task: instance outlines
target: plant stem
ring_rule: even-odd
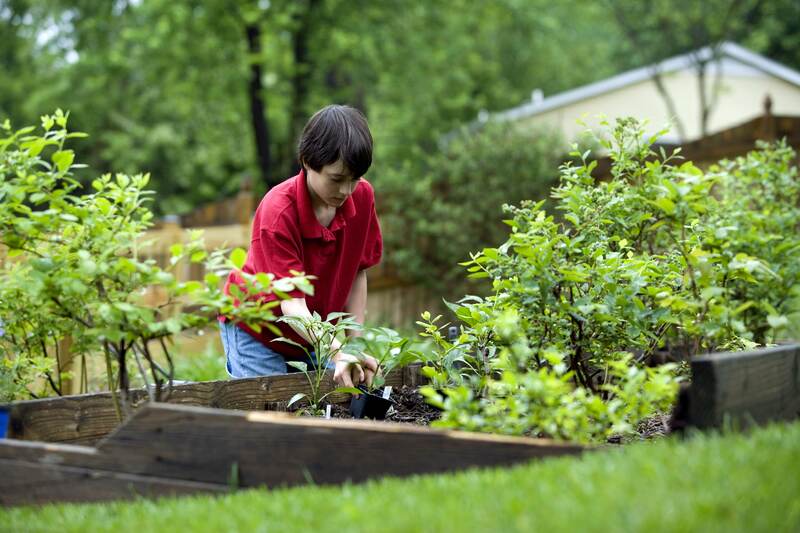
[[[118,421],[122,423],[122,413],[119,398],[116,389],[116,385],[113,379],[112,364],[110,352],[110,348],[107,341],[103,340],[106,363],[107,377],[109,390],[111,391],[113,401]]]

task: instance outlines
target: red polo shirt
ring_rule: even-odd
[[[292,270],[314,276],[314,296],[309,296],[298,290],[289,293],[292,298],[305,297],[309,311],[319,313],[323,320],[329,313],[343,311],[358,272],[378,264],[382,253],[382,238],[375,208],[373,187],[366,181],[360,180],[353,193],[337,211],[328,228],[321,226],[314,213],[304,171],[271,189],[264,197],[257,208],[252,226],[251,241],[243,271],[252,274],[260,272],[273,273],[276,279],[291,277]],[[303,355],[301,350],[287,343],[273,341],[277,337],[266,327],[259,333],[240,323],[240,327],[269,347],[289,358],[296,358]],[[276,323],[284,336],[301,344],[308,344],[286,324]],[[234,271],[229,275],[225,288],[226,294],[231,283],[242,284],[242,279],[238,272]],[[276,300],[276,295],[264,295],[264,301]],[[272,310],[280,317],[280,306]]]

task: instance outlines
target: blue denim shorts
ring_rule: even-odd
[[[226,370],[231,378],[241,378],[284,374],[299,371],[287,365],[284,356],[272,349],[266,346],[242,329],[228,322],[220,322],[220,333],[224,350],[226,355]],[[311,356],[301,360],[308,365],[308,369],[313,371],[317,366],[317,359],[312,351]],[[328,368],[333,368],[334,364],[328,364]]]

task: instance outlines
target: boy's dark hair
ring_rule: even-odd
[[[373,140],[365,117],[360,111],[349,106],[339,105],[329,105],[316,112],[307,123],[298,144],[298,159],[301,164],[317,172],[327,165],[334,163],[340,159],[353,177],[358,178],[364,176],[371,165],[372,159]]]

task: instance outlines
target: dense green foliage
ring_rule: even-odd
[[[507,203],[517,204],[527,199],[545,198],[557,179],[556,167],[564,158],[564,142],[557,135],[544,131],[533,133],[509,125],[492,122],[484,125],[478,131],[464,130],[451,135],[441,149],[428,153],[416,151],[416,159],[402,167],[386,172],[382,197],[382,222],[386,235],[386,249],[389,260],[403,275],[433,289],[444,297],[454,297],[463,283],[462,270],[457,264],[467,259],[470,252],[499,242],[505,234],[505,227],[500,220],[503,205]]]
[[[520,207],[509,207],[511,234],[502,246],[484,249],[466,263],[473,277],[491,279],[493,294],[485,299],[470,297],[451,307],[463,324],[460,337],[451,342],[442,337],[436,319],[423,315],[424,334],[435,340],[437,364],[428,371],[436,381],[426,392],[433,402],[443,404],[434,388],[447,386],[442,425],[479,430],[520,434],[537,433],[578,440],[602,439],[610,434],[629,431],[643,417],[668,407],[677,389],[672,366],[642,369],[658,350],[667,351],[678,361],[700,353],[754,347],[772,342],[797,308],[800,283],[800,194],[794,151],[779,143],[703,171],[692,164],[650,149],[655,138],[645,139],[640,123],[628,118],[618,122],[610,139],[600,141],[612,158],[611,180],[597,184],[591,173],[597,162],[587,160],[589,152],[575,154],[581,163],[561,166],[561,185],[552,191],[561,222],[542,209],[542,202],[526,202]]]
[[[453,263],[498,239],[492,228],[460,232],[463,222],[433,220],[418,208],[428,205],[435,216],[466,218],[494,214],[502,203],[537,197],[542,182],[552,176],[519,168],[501,173],[480,165],[466,175],[469,154],[426,155],[437,151],[442,136],[474,120],[482,110],[497,111],[527,102],[535,88],[548,95],[725,39],[735,41],[795,68],[800,68],[800,8],[794,0],[744,1],[593,2],[552,3],[541,0],[390,2],[319,0],[225,1],[155,0],[102,2],[55,0],[0,0],[0,120],[9,117],[16,124],[32,123],[43,109],[68,108],[78,118],[77,129],[101,133],[76,148],[78,157],[97,172],[148,172],[159,199],[152,207],[157,214],[184,213],[201,204],[233,195],[244,179],[253,178],[256,194],[295,171],[294,148],[302,124],[313,111],[330,102],[353,104],[367,112],[376,142],[375,164],[370,176],[387,208],[387,256],[400,273],[412,279],[455,281]],[[535,141],[532,155],[510,154],[500,142],[486,157],[502,162],[507,158],[530,157],[537,172],[551,152]],[[491,197],[480,198],[477,183],[491,181],[491,176],[503,176],[514,187],[486,188]],[[457,180],[459,195],[448,194],[439,186],[445,178]],[[462,163],[445,164],[455,155]]]
[[[800,453],[800,423],[755,430],[747,435],[697,436],[687,441],[668,439],[586,454],[580,458],[550,459],[518,467],[384,480],[338,487],[305,487],[275,490],[250,490],[220,497],[202,496],[94,505],[57,505],[0,510],[0,524],[9,531],[46,532],[57,526],[63,532],[175,531],[175,523],[190,531],[356,531],[360,532],[453,531],[519,531],[586,532],[626,531],[791,532],[800,529],[800,482],[796,460]]]
[[[595,24],[602,11],[586,1],[578,18],[574,6],[553,6],[539,0],[524,2],[513,0],[480,4],[467,1],[421,3],[408,0],[386,3],[321,0],[254,2],[145,0],[141,2],[65,2],[61,0],[17,0],[0,2],[0,29],[7,38],[0,41],[0,56],[11,84],[0,84],[0,115],[21,124],[33,121],[42,109],[60,107],[74,111],[79,129],[104,133],[80,148],[79,158],[98,171],[149,172],[159,197],[159,212],[183,212],[198,204],[235,192],[243,175],[260,176],[253,138],[250,86],[251,66],[261,67],[260,92],[273,162],[267,179],[279,180],[291,174],[298,131],[311,112],[332,101],[354,104],[368,112],[377,147],[375,176],[407,158],[410,146],[434,147],[439,135],[475,118],[481,109],[502,109],[527,100],[533,87],[557,91],[613,73],[611,30]],[[248,45],[247,28],[256,29],[260,51],[254,53]],[[562,31],[563,20],[570,19],[570,32]],[[574,68],[559,68],[567,60]]]
[[[153,260],[140,257],[140,250],[146,249],[145,230],[152,225],[152,212],[146,207],[148,175],[104,175],[90,182],[94,192],[80,196],[74,172],[82,166],[74,163],[75,153],[67,147],[68,140],[86,135],[67,131],[68,116],[59,110],[53,116],[42,116],[42,135],[35,135],[32,127],[13,132],[6,120],[0,141],[0,241],[6,256],[0,263],[0,320],[2,324],[0,372],[0,400],[6,401],[35,393],[30,389],[37,377],[48,377],[47,387],[60,394],[59,341],[70,336],[72,356],[82,358],[105,355],[108,386],[113,392],[121,388],[124,401],[129,385],[128,364],[134,362],[146,384],[145,364],[154,385],[154,397],[160,397],[163,383],[172,381],[173,370],[166,339],[182,330],[207,326],[219,313],[261,328],[275,318],[271,310],[278,302],[264,303],[251,295],[272,292],[281,295],[295,287],[311,292],[311,284],[302,276],[273,281],[271,274],[245,275],[245,288],[231,287],[233,299],[220,291],[220,282],[231,268],[241,269],[246,252],[237,248],[228,260],[222,251],[206,252],[200,233],[193,232],[188,243],[173,245],[170,266],[164,270]],[[207,274],[203,280],[179,281],[171,271],[181,262],[203,263]],[[167,358],[168,368],[161,368],[151,353],[153,343],[159,344]],[[155,307],[145,301],[146,290],[161,290],[164,301]]]

